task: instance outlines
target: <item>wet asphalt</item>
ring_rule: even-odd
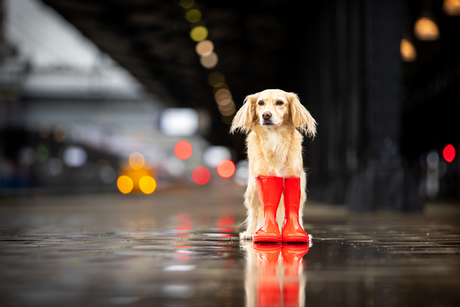
[[[460,205],[428,204],[422,213],[379,212],[362,214],[352,213],[342,206],[331,206],[311,201],[305,208],[304,227],[312,237],[310,245],[255,245],[250,242],[240,242],[238,235],[245,216],[242,197],[245,188],[231,185],[168,188],[149,195],[93,194],[4,197],[0,198],[0,306],[322,306],[460,306]]]

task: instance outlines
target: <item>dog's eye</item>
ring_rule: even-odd
[[[264,105],[265,104],[264,101],[259,101],[258,104],[260,106]]]
[[[279,106],[284,104],[284,102],[279,100],[280,101],[275,102],[277,103],[275,104]]]

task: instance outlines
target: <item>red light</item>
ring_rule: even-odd
[[[451,162],[454,160],[456,154],[455,147],[454,149],[453,145],[450,144],[446,146],[443,151],[443,156],[446,161],[450,163]]]
[[[222,216],[218,218],[218,226],[221,228],[217,228],[218,231],[229,232],[235,231],[234,230],[234,220],[235,220],[233,216]]]
[[[189,142],[185,141],[179,141],[175,146],[174,151],[176,156],[180,159],[185,160],[189,158],[192,154],[193,150],[192,146]]]
[[[194,182],[200,185],[203,185],[209,182],[211,176],[209,171],[204,167],[197,167],[192,174]]]
[[[228,178],[232,176],[235,172],[235,164],[230,160],[226,159],[219,162],[219,164],[217,166],[217,172],[220,176],[224,178]]]
[[[192,222],[190,216],[187,214],[180,214],[176,216],[175,215],[175,219],[180,225],[176,227],[174,228],[182,232],[177,232],[177,234],[189,234],[192,228]]]

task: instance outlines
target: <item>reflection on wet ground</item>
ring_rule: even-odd
[[[0,306],[338,306],[460,306],[460,217],[458,207],[429,206],[424,214],[377,213],[373,214],[351,214],[343,208],[312,204],[306,207],[304,218],[306,230],[313,236],[312,245],[265,245],[240,242],[237,235],[245,214],[242,202],[242,188],[225,186],[161,191],[146,197],[113,195],[47,196],[2,199],[0,206]]]

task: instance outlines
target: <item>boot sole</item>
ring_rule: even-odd
[[[282,241],[288,243],[293,243],[297,242],[300,243],[309,243],[309,238],[306,238],[302,236],[291,236],[289,237],[282,237]]]
[[[253,242],[258,243],[266,242],[275,243],[280,243],[281,241],[281,237],[277,238],[272,237],[258,236],[254,235]]]

